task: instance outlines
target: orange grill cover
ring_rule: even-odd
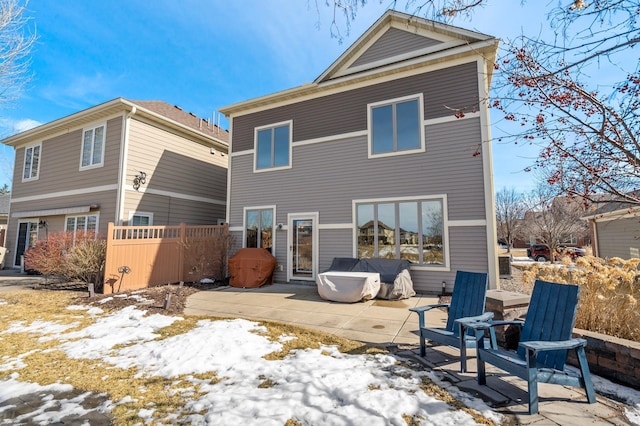
[[[273,275],[277,262],[276,258],[267,250],[262,248],[242,248],[228,261],[230,280],[229,284],[234,287],[253,288],[272,283]]]

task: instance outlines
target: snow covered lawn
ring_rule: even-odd
[[[46,424],[94,410],[109,413],[117,424],[167,423],[269,425],[340,425],[353,424],[376,425],[404,425],[411,424],[456,425],[499,422],[502,418],[483,403],[438,380],[433,374],[404,360],[380,351],[353,350],[345,354],[345,347],[326,335],[241,319],[214,319],[148,314],[133,305],[110,313],[96,307],[72,305],[69,298],[40,291],[38,297],[24,297],[22,293],[4,294],[0,300],[3,305],[0,315],[0,418],[8,408],[4,402],[19,395],[75,389],[86,393],[55,408],[49,401],[47,408],[20,415],[19,421]],[[104,395],[103,402],[95,407],[82,406],[82,395]]]

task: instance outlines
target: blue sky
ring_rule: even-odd
[[[120,0],[102,1],[68,0],[62,1],[30,0],[28,7],[38,38],[32,57],[33,78],[19,100],[0,108],[0,138],[54,120],[117,97],[135,100],[164,100],[202,117],[211,117],[219,107],[297,86],[315,79],[384,12],[391,2],[371,0],[359,12],[342,44],[329,33],[334,10],[319,0],[317,10],[314,0],[244,0],[240,1],[200,0]],[[459,19],[453,24],[502,38],[515,37],[523,31],[537,34],[546,25],[544,8],[530,1],[522,7],[507,0],[490,0],[487,6],[477,12],[472,19]],[[495,188],[512,187],[524,191],[533,188],[532,175],[522,171],[535,158],[535,151],[526,147],[494,142]],[[0,150],[0,185],[10,184],[14,149],[1,145]],[[500,122],[494,120],[493,137],[500,134]],[[340,20],[344,36],[344,21]]]

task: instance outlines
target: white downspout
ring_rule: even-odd
[[[119,169],[120,173],[118,178],[117,201],[114,222],[116,226],[121,226],[123,221],[124,211],[125,190],[126,178],[126,174],[128,162],[128,149],[129,141],[130,119],[137,111],[135,104],[129,113],[125,117],[123,129],[123,135],[120,153],[120,160]]]

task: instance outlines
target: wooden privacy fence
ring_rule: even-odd
[[[104,283],[104,293],[114,293],[170,283],[199,281],[203,278],[225,279],[229,236],[227,224],[221,225],[188,226],[184,224],[177,226],[119,226],[109,223],[108,228]]]

